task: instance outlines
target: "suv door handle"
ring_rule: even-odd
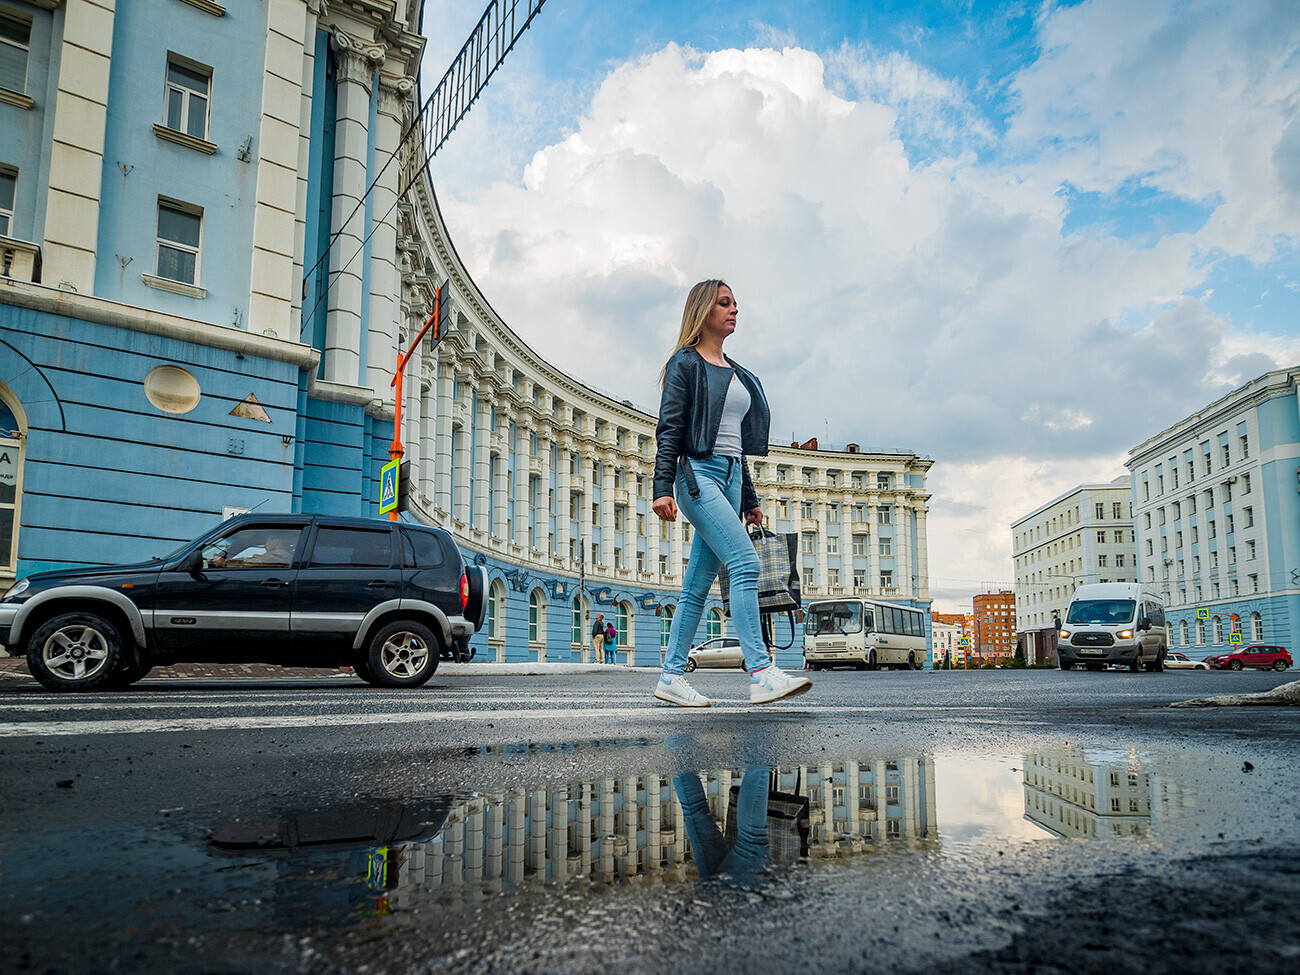
[[[385,589],[391,587],[393,584],[382,580],[376,580],[367,584],[367,589]]]
[[[274,589],[287,585],[287,582],[279,579],[268,579],[263,582],[262,586],[267,588]]]

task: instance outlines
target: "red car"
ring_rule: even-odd
[[[1207,656],[1204,661],[1214,669],[1227,669],[1240,671],[1244,668],[1271,669],[1279,672],[1291,668],[1293,661],[1286,647],[1267,645],[1249,645],[1232,652]]]

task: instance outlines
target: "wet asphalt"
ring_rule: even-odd
[[[1300,812],[1300,708],[1168,709],[1176,700],[1275,688],[1295,674],[1008,671],[813,674],[814,692],[776,706],[750,707],[742,673],[696,673],[694,683],[716,706],[692,712],[653,702],[654,671],[612,670],[531,676],[442,672],[418,692],[377,691],[350,677],[148,680],[127,692],[57,697],[22,679],[0,681],[0,913],[5,923],[0,971],[83,972],[939,972],[1294,971],[1300,962]],[[738,795],[748,776],[767,785],[768,857],[758,865],[700,860],[700,850],[738,851]],[[702,794],[708,813],[691,819],[682,799]]]

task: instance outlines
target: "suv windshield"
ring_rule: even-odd
[[[1067,623],[1074,624],[1100,623],[1105,624],[1120,624],[1132,622],[1136,601],[1129,599],[1098,599],[1096,600],[1082,600],[1072,603],[1069,609]]]
[[[862,607],[860,603],[850,602],[835,602],[810,605],[805,625],[805,632],[810,635],[850,634],[860,632],[862,628]]]

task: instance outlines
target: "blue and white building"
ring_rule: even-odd
[[[481,660],[581,660],[589,618],[598,606],[619,626],[620,660],[658,663],[689,550],[688,526],[661,524],[649,511],[655,417],[581,385],[538,357],[493,309],[457,257],[416,145],[398,153],[401,137],[418,115],[422,0],[0,0],[0,585],[43,568],[127,561],[164,553],[232,512],[248,509],[378,514],[378,476],[393,437],[395,361],[432,310],[435,291],[448,285],[450,330],[436,347],[426,340],[407,365],[402,437],[411,471],[410,518],[447,527],[491,575],[490,624],[474,643]],[[776,530],[800,533],[806,593],[812,597],[852,592],[928,609],[925,478],[932,462],[915,454],[866,452],[850,444],[843,451],[779,448],[754,465],[756,485]],[[717,600],[706,617],[707,636],[725,628]],[[799,640],[781,662],[799,665]]]
[[[1127,463],[1133,481],[1133,507],[1140,580],[1163,593],[1174,646],[1197,656],[1230,648],[1234,632],[1244,641],[1283,644],[1296,651],[1300,627],[1300,367],[1266,373],[1131,449]]]

